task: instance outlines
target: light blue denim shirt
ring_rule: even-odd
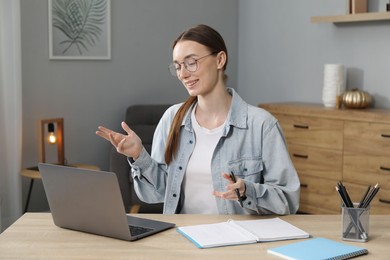
[[[290,158],[282,131],[278,122],[271,114],[262,109],[248,104],[232,89],[227,89],[233,97],[228,121],[223,130],[223,134],[214,151],[211,164],[213,185],[215,191],[224,191],[228,181],[223,178],[221,174],[233,172],[238,178],[242,178],[246,185],[246,197],[243,208],[236,202],[215,197],[219,214],[294,214],[298,210],[299,202],[300,183],[296,172]],[[155,203],[164,202],[164,214],[180,213],[181,205],[185,201],[182,184],[188,162],[195,145],[195,137],[191,122],[191,111],[188,111],[182,123],[178,153],[170,164],[166,165],[164,159],[165,146],[170,127],[174,117],[181,104],[176,104],[167,109],[157,126],[154,136],[151,155],[150,156],[144,148],[137,160],[131,163],[135,191],[141,200],[148,203]]]

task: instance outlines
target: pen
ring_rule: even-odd
[[[380,188],[378,182],[371,191],[369,195],[368,195],[366,200],[364,202],[362,206],[362,208],[366,208],[369,207],[370,204],[373,199],[379,190]]]
[[[243,207],[243,204],[242,199],[240,195],[239,189],[237,189],[239,188],[235,189],[236,194],[241,207]],[[234,183],[236,183],[236,179],[234,173],[232,172],[231,171],[230,176],[231,178]]]
[[[344,204],[348,207],[349,207],[353,208],[354,206],[345,187],[340,180],[337,185],[338,185],[339,189],[340,189],[342,194],[343,194],[344,198],[346,204]]]
[[[339,187],[340,186],[337,186],[335,187],[337,192],[338,192],[344,206],[345,207],[349,207],[348,203],[345,197],[344,196],[343,192],[342,191]]]
[[[364,204],[371,189],[371,185],[369,185],[366,191],[359,204],[358,208],[362,208]]]

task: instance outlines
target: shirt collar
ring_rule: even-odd
[[[228,115],[229,119],[225,127],[223,132],[223,136],[226,136],[230,129],[230,125],[239,128],[247,128],[248,109],[248,105],[237,93],[233,88],[227,88],[227,90],[232,97],[231,109]],[[182,122],[182,126],[184,126],[186,130],[192,132],[191,117],[191,112],[194,108],[195,104],[193,104],[187,112]]]

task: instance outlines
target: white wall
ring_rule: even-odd
[[[347,69],[347,85],[349,89],[357,87],[366,91],[373,95],[376,107],[385,107],[390,108],[390,79],[388,75],[390,66],[390,21],[382,22],[368,22],[337,25],[332,23],[318,24],[311,24],[310,16],[346,14],[346,1],[334,0],[308,0],[294,1],[272,0],[263,1],[251,0],[239,1],[239,46],[238,87],[241,94],[246,100],[255,105],[262,102],[297,101],[322,103],[323,74],[324,64],[329,63],[340,63],[345,65]],[[382,0],[370,0],[369,11],[385,11],[386,1]]]

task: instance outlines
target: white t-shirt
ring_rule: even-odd
[[[195,108],[193,108],[191,116],[191,120],[195,135],[196,140],[194,150],[189,160],[184,178],[184,187],[185,201],[181,213],[192,214],[218,214],[218,211],[215,196],[212,194],[214,190],[211,173],[211,161],[213,153],[218,142],[222,135],[222,133],[225,123],[218,127],[211,130],[201,127],[196,120],[195,115]]]

